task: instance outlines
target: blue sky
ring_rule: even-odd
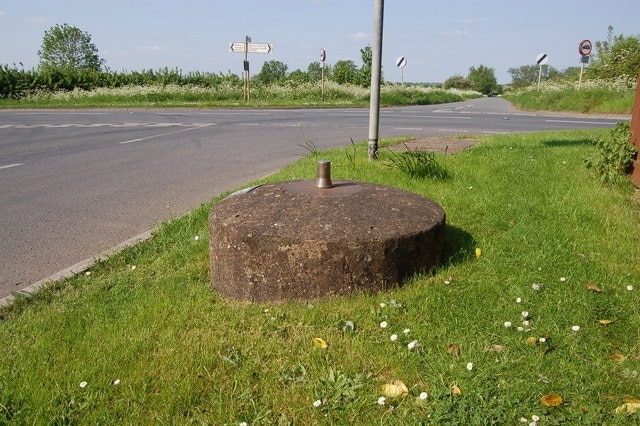
[[[117,71],[177,67],[185,72],[196,71],[242,74],[243,54],[229,52],[228,43],[243,41],[245,35],[251,36],[253,43],[273,43],[273,54],[249,54],[252,75],[258,73],[265,60],[277,60],[286,64],[289,70],[306,70],[309,63],[318,60],[321,47],[326,50],[328,65],[345,58],[361,66],[360,49],[372,42],[374,0],[188,0],[178,1],[118,0],[98,1],[88,0],[0,0],[0,64],[23,64],[26,69],[37,66],[39,59],[37,55],[45,31],[55,24],[67,23],[89,33],[108,67]],[[405,82],[441,82],[455,74],[466,76],[471,66],[484,65],[493,68],[500,83],[510,83],[509,68],[534,64],[538,53],[548,53],[550,65],[561,70],[570,66],[579,66],[578,43],[585,38],[594,42],[606,39],[608,26],[613,25],[616,34],[640,35],[640,0],[535,0],[459,0],[455,1],[387,0],[385,4],[383,54],[383,73],[386,81],[400,81],[401,75],[395,64],[396,58],[403,55],[408,62],[403,71]]]

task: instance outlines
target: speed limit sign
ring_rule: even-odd
[[[591,54],[592,48],[592,44],[590,40],[584,40],[580,42],[579,47],[579,53],[583,56],[588,56]]]

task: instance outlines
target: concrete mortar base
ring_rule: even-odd
[[[334,294],[341,295],[357,292],[375,292],[400,285],[412,275],[432,269],[440,260],[444,244],[445,212],[436,202],[419,195],[396,188],[368,183],[338,182],[331,189],[316,189],[311,180],[264,185],[214,204],[209,219],[212,286],[223,295],[243,300],[262,301],[306,300]]]

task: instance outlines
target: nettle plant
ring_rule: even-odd
[[[630,121],[619,122],[611,131],[607,137],[600,138],[595,141],[597,152],[597,158],[587,160],[587,166],[592,167],[597,171],[600,180],[604,183],[612,183],[622,181],[631,170],[633,160],[637,154],[637,150],[635,146],[630,143],[631,135]]]

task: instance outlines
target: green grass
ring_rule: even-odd
[[[314,177],[318,158],[331,159],[333,178],[375,182],[401,187],[437,200],[448,213],[446,260],[433,274],[418,276],[401,288],[379,294],[277,304],[249,303],[224,299],[212,290],[208,272],[208,204],[181,218],[162,224],[152,239],[128,249],[93,268],[0,312],[0,424],[349,424],[520,424],[520,418],[541,417],[540,424],[628,424],[628,415],[612,413],[629,398],[640,398],[638,332],[640,325],[639,211],[630,186],[601,186],[593,172],[585,168],[583,159],[592,154],[594,138],[606,134],[606,130],[493,136],[454,156],[437,155],[437,161],[447,172],[447,179],[410,178],[401,168],[389,167],[393,155],[382,147],[379,162],[366,161],[366,143],[324,152],[314,152],[269,178],[269,182]],[[408,385],[408,395],[378,404],[381,385],[397,379]],[[565,403],[557,407],[543,407],[539,398],[552,392],[561,395]],[[317,336],[330,345],[323,350],[312,343]],[[447,352],[450,343],[460,348],[458,357]],[[547,338],[535,345],[524,342],[528,337]],[[611,354],[624,354],[624,362],[612,362]],[[529,325],[523,325],[522,311],[530,312]],[[597,285],[602,292],[588,291],[587,284]],[[455,382],[462,395],[450,395]],[[505,348],[500,353],[490,350],[493,344]],[[419,344],[412,351],[406,346],[414,340]],[[615,321],[607,326],[597,322],[604,319]]]
[[[586,80],[580,85],[574,81],[546,81],[540,87],[533,85],[510,92],[505,92],[503,96],[520,109],[534,111],[567,111],[583,113],[612,114],[631,114],[635,97],[636,80],[617,79],[619,80]]]

